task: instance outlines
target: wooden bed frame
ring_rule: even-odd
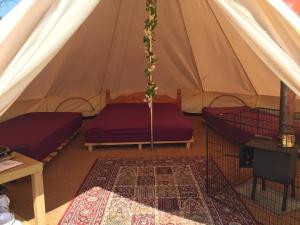
[[[144,98],[145,100],[145,94],[144,92],[140,92],[134,93],[128,95],[120,96],[114,99],[111,98],[110,91],[108,88],[106,91],[106,105],[108,104],[129,103],[145,103]],[[126,145],[138,145],[138,149],[141,150],[143,145],[152,143],[149,141],[145,141],[147,142],[125,142],[103,143],[85,143],[85,145],[91,153],[91,150],[92,152],[94,146],[105,146]],[[181,91],[182,90],[178,89],[176,99],[170,97],[166,95],[157,95],[154,100],[154,103],[171,103],[176,104],[181,110]],[[190,148],[191,143],[195,142],[194,141],[193,136],[192,138],[188,140],[176,141],[154,141],[154,144],[174,144],[179,143],[186,144],[186,149]]]
[[[54,151],[48,155],[45,159],[42,160],[43,165],[45,166],[55,157],[59,154],[59,152],[65,148],[77,135],[82,129],[82,127],[79,128],[68,138]]]
[[[144,98],[145,100],[145,93],[143,92],[138,92],[127,95],[120,96],[114,99],[111,98],[110,91],[108,88],[106,91],[106,105],[109,104],[128,103],[145,103]],[[176,104],[181,110],[181,89],[178,89],[176,99],[170,97],[166,95],[157,95],[153,101],[155,103],[172,103]]]
[[[82,126],[81,126],[69,137],[54,151],[47,156],[47,157],[42,160],[43,165],[45,166],[53,159],[58,155],[60,151],[66,147],[77,135],[82,129]],[[90,101],[82,97],[72,97],[65,99],[57,105],[57,106],[54,112],[58,112],[61,106],[67,102],[74,100],[80,100],[86,102],[92,110],[92,112],[95,112],[95,108],[94,107]]]

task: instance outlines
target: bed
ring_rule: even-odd
[[[16,151],[39,161],[44,161],[51,153],[57,149],[62,148],[81,127],[82,121],[81,113],[69,112],[36,112],[34,113],[28,113],[0,123],[0,145],[8,147]]]
[[[144,93],[136,93],[125,96],[121,96],[112,100],[109,89],[106,93],[106,102],[107,104],[103,110],[92,120],[88,124],[85,130],[85,144],[91,152],[94,146],[103,145],[138,145],[139,149],[142,149],[142,144],[150,144],[150,115],[148,105],[143,101],[144,97]],[[155,99],[153,111],[154,143],[156,144],[173,143],[185,143],[188,150],[193,140],[193,129],[191,125],[184,116],[181,110],[181,93],[178,89],[176,99],[173,99],[165,95],[160,95]]]

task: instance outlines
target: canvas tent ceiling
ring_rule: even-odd
[[[158,0],[159,24],[156,31],[155,51],[159,60],[155,74],[155,79],[159,86],[160,93],[174,94],[177,87],[183,90],[183,110],[197,113],[214,98],[222,93],[232,94],[241,97],[251,106],[278,107],[279,79],[286,79],[287,83],[298,93],[300,93],[299,63],[293,59],[299,58],[299,40],[300,33],[273,8],[266,3],[267,11],[261,10],[258,0],[242,0],[238,2],[234,0]],[[19,83],[20,89],[27,87],[11,108],[9,103],[1,108],[1,113],[8,108],[4,118],[28,111],[53,111],[60,102],[69,97],[82,97],[88,99],[99,110],[103,105],[103,95],[108,87],[114,95],[143,91],[146,85],[146,80],[143,74],[145,63],[142,40],[145,1],[137,0],[105,0],[75,1],[49,0],[45,1],[23,0],[32,4],[26,12],[35,15],[28,20],[21,20],[15,23],[13,29],[5,34],[0,48],[11,54],[0,55],[0,79],[10,78],[12,73],[26,74]],[[86,110],[86,104],[81,101],[73,101],[65,105],[63,110]],[[16,88],[12,79],[8,79],[7,92],[13,95]],[[266,52],[264,48],[266,43],[273,48]],[[224,99],[217,104],[227,104],[230,99]],[[255,37],[257,31],[260,39],[258,45]],[[269,23],[276,16],[277,20],[274,25]],[[282,38],[283,29],[290,32]],[[249,10],[256,19],[256,22],[244,7]],[[18,31],[18,39],[11,34]],[[290,43],[286,50],[282,43]],[[15,67],[23,61],[22,68]],[[294,51],[289,53],[288,48]],[[20,30],[20,25],[25,28]],[[258,26],[258,22],[263,29]]]

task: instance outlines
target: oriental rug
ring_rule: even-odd
[[[204,225],[248,225],[256,224],[255,220],[240,200],[237,193],[233,191],[225,191],[222,197],[231,207],[227,207],[219,202],[207,196],[205,189],[205,159],[198,157],[158,157],[154,158],[114,159],[97,159],[94,165],[82,185],[77,195],[70,204],[59,224],[62,225],[79,225],[94,224],[117,225]],[[219,182],[228,183],[223,176],[216,176]],[[215,166],[216,174],[221,173]]]

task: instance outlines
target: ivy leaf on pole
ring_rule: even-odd
[[[144,33],[145,34],[143,42],[144,42],[144,46],[147,62],[146,67],[144,72],[148,82],[147,89],[145,95],[147,103],[148,102],[150,108],[150,104],[152,104],[152,99],[156,96],[158,88],[156,84],[153,80],[153,73],[156,67],[157,58],[156,57],[153,51],[154,34],[154,30],[157,25],[157,0],[147,0],[146,5],[146,10],[148,14],[148,18],[145,20],[145,24]]]

